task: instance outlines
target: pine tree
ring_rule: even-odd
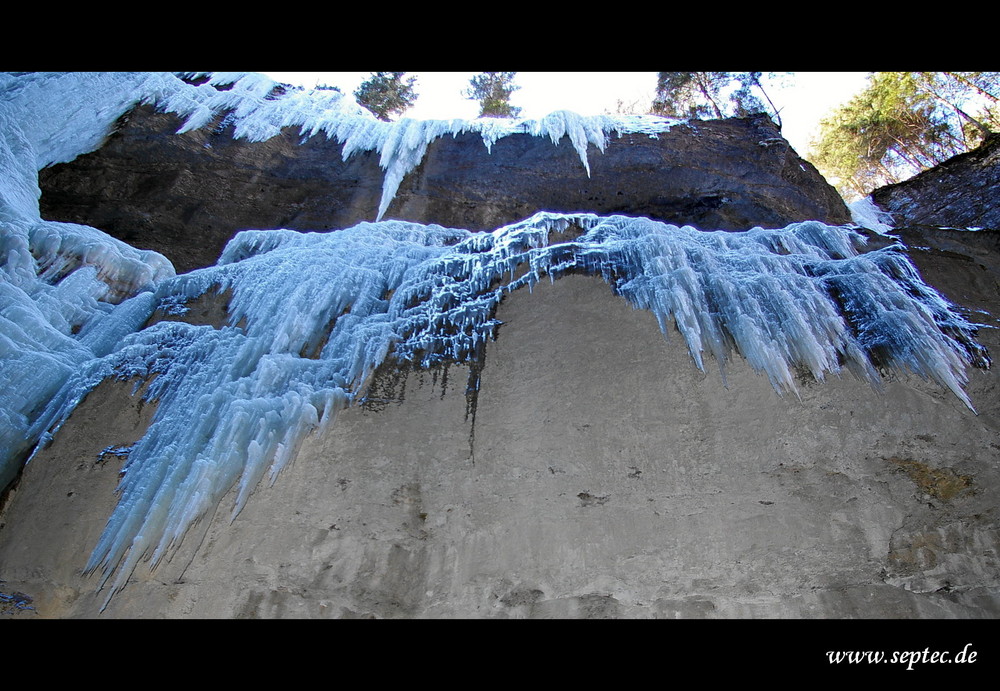
[[[811,147],[810,158],[824,174],[832,178],[845,196],[866,195],[876,187],[897,182],[935,165],[976,145],[999,125],[996,90],[1000,82],[999,73],[963,73],[880,72],[869,75],[868,87],[821,122],[819,139]]]
[[[911,73],[918,82],[921,88],[936,99],[945,111],[954,111],[957,127],[964,137],[966,145],[971,148],[977,145],[986,137],[1000,128],[1000,73],[992,72],[920,72]]]
[[[511,105],[509,101],[511,94],[520,88],[512,82],[517,72],[484,72],[473,77],[470,81],[470,87],[462,93],[467,99],[480,101],[480,117],[498,117],[502,118],[515,117],[521,112],[520,108]]]
[[[722,86],[729,83],[728,72],[658,72],[657,92],[653,104],[653,113],[665,116],[695,118],[708,117],[723,118],[721,91]]]
[[[651,113],[659,115],[687,118],[721,118],[733,116],[741,117],[759,112],[766,112],[775,118],[780,128],[780,117],[761,83],[762,72],[659,72],[657,86]],[[761,93],[771,108],[766,107],[754,91]]]
[[[391,115],[399,115],[412,106],[418,96],[414,88],[416,76],[403,80],[404,72],[373,72],[367,80],[363,82],[353,94],[357,102],[369,110],[381,120],[389,121]]]

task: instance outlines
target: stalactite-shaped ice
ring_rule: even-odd
[[[90,361],[109,352],[123,336],[139,328],[153,309],[148,300],[128,301],[130,297],[154,288],[157,282],[174,274],[172,264],[159,254],[137,250],[91,227],[44,221],[39,216],[37,171],[40,166],[71,158],[100,142],[110,125],[135,98],[139,85],[150,76],[98,76],[83,89],[77,75],[0,75],[0,309],[0,489],[12,480],[28,452],[38,439],[35,429],[37,412],[54,396],[69,376]],[[52,100],[53,93],[65,95],[67,91],[80,97],[60,104]],[[96,98],[86,95],[95,89],[102,93]]]
[[[867,252],[863,236],[850,229],[806,221],[778,231],[704,232],[637,218],[543,213],[488,234],[398,222],[365,223],[336,233],[314,234],[285,231],[247,231],[234,237],[217,265],[159,283],[155,299],[172,305],[213,290],[231,295],[228,325],[221,329],[163,321],[124,339],[120,348],[92,362],[54,396],[38,425],[56,428],[88,390],[106,377],[152,379],[144,395],[159,402],[156,417],[144,438],[131,450],[121,485],[122,497],[88,567],[103,569],[105,580],[117,573],[108,598],[124,585],[130,572],[144,556],[155,562],[174,546],[194,520],[212,514],[226,492],[237,487],[234,519],[266,473],[272,481],[307,433],[362,396],[366,379],[390,354],[396,361],[422,367],[475,358],[495,331],[494,309],[507,292],[571,271],[599,275],[635,306],[653,311],[664,332],[677,328],[699,369],[710,354],[722,367],[738,353],[768,378],[777,393],[794,392],[796,367],[820,380],[845,368],[879,388],[879,368],[906,370],[941,384],[972,408],[963,388],[967,363],[986,364],[985,352],[972,340],[976,329],[920,280],[898,246]],[[574,226],[582,232],[575,241],[549,245],[549,234]]]

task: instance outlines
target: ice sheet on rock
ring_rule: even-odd
[[[184,119],[180,133],[202,127],[214,121],[218,115],[228,112],[237,137],[259,142],[274,137],[283,126],[323,127],[344,117],[375,119],[351,99],[333,91],[305,91],[293,89],[284,94],[272,96],[280,85],[263,75],[252,73],[231,73],[72,72],[54,73],[0,74],[0,110],[16,123],[34,150],[34,170],[56,163],[68,161],[99,146],[110,132],[115,122],[133,106],[147,102],[165,112],[174,113]],[[202,77],[201,83],[193,84],[181,77]]]
[[[393,343],[399,340],[403,321],[388,318],[392,293],[405,282],[410,271],[450,251],[450,246],[469,236],[469,232],[397,222],[363,225],[333,234],[270,233],[250,232],[239,234],[226,249],[222,265],[185,274],[161,285],[154,300],[171,303],[211,291],[230,292],[229,325],[222,329],[164,321],[124,339],[120,348],[81,371],[55,397],[40,421],[46,429],[57,428],[87,391],[108,376],[140,380],[156,375],[143,394],[158,405],[152,426],[130,455],[121,487],[122,497],[89,568],[105,567],[106,575],[124,558],[120,573],[126,577],[143,554],[157,561],[197,518],[214,511],[223,494],[236,485],[235,517],[264,475],[276,476],[308,431],[330,420],[355,397],[367,375],[384,360]],[[118,578],[108,596],[125,582]]]
[[[872,230],[880,234],[889,235],[894,228],[891,214],[883,210],[875,204],[874,200],[869,196],[854,202],[849,205],[853,223],[858,226]]]
[[[39,279],[50,284],[57,283],[81,267],[93,267],[96,280],[105,287],[99,298],[112,303],[117,303],[140,292],[152,290],[158,282],[175,274],[172,265],[162,254],[147,250],[139,250],[96,229],[78,224],[44,221],[33,225],[28,234],[31,251],[37,262]]]
[[[39,437],[30,430],[37,410],[50,400],[69,375],[91,360],[107,353],[126,335],[141,327],[152,311],[151,292],[128,301],[126,297],[150,290],[157,282],[173,274],[173,267],[160,255],[138,251],[91,228],[69,224],[39,222],[27,228],[22,224],[0,224],[0,262],[15,270],[0,271],[0,317],[0,482],[3,487],[16,473],[20,462]]]
[[[70,158],[99,143],[117,117],[135,99],[141,83],[157,77],[150,75],[95,75],[85,80],[74,74],[37,74],[29,75],[0,75],[0,218],[0,487],[6,486],[39,438],[35,430],[39,410],[58,392],[70,374],[119,345],[119,339],[141,327],[148,316],[147,301],[128,301],[130,297],[148,290],[175,272],[169,262],[159,254],[137,250],[95,229],[79,225],[44,221],[39,217],[37,171],[40,166]]]
[[[120,286],[109,285],[102,279],[101,265],[86,264],[77,266],[52,285],[41,278],[17,284],[0,280],[0,438],[0,486],[5,486],[14,476],[28,451],[39,439],[40,431],[34,428],[38,410],[53,398],[69,376],[97,357],[103,356],[119,345],[122,338],[140,328],[154,308],[152,293],[146,292],[126,301],[116,291]]]
[[[161,282],[151,302],[171,304],[213,291],[230,293],[229,324],[221,329],[165,321],[122,339],[120,347],[83,368],[52,400],[39,425],[56,428],[88,390],[108,376],[150,382],[143,395],[159,404],[152,426],[128,456],[120,501],[88,566],[104,570],[104,581],[117,574],[108,594],[109,600],[144,556],[156,562],[179,541],[192,522],[213,513],[227,491],[236,488],[233,519],[266,474],[273,480],[307,433],[362,396],[366,379],[387,357],[421,367],[476,358],[497,327],[494,311],[505,293],[574,271],[600,276],[635,306],[653,311],[665,334],[676,327],[700,369],[709,353],[723,368],[738,352],[781,393],[796,390],[796,370],[803,369],[819,380],[845,368],[878,388],[881,368],[908,370],[941,384],[972,407],[962,388],[968,362],[988,363],[973,337],[976,330],[920,279],[898,247],[866,252],[864,236],[851,230],[808,221],[780,230],[704,232],[637,218],[543,213],[487,234],[400,222],[367,223],[332,234],[250,230],[234,237],[218,265]],[[576,227],[576,240],[549,245],[550,235]]]

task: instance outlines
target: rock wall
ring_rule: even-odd
[[[1000,229],[1000,206],[996,201],[1000,193],[1000,135],[992,135],[977,149],[954,157],[906,181],[876,189],[871,196],[878,205],[892,214],[895,225],[929,225],[974,228]]]
[[[542,137],[511,135],[496,142],[489,153],[478,134],[466,134],[432,141],[422,163],[404,179],[385,217],[476,230],[492,230],[542,210],[642,216],[706,229],[743,230],[756,226],[781,227],[801,219],[843,223],[850,218],[842,200],[811,165],[797,156],[767,117],[691,123],[676,127],[654,139],[646,135],[611,136],[605,153],[589,148],[590,178],[567,137],[557,145]],[[170,257],[179,273],[214,264],[226,243],[237,230],[285,228],[306,231],[332,230],[376,219],[383,177],[376,152],[361,153],[342,161],[342,145],[319,135],[301,142],[297,128],[286,128],[281,136],[257,144],[232,138],[229,128],[202,129],[175,136],[181,120],[143,107],[129,113],[101,149],[40,172],[42,217],[91,225],[142,249],[153,249]]]

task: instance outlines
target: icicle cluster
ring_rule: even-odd
[[[404,176],[420,163],[430,142],[440,137],[468,132],[479,133],[488,149],[500,138],[520,133],[548,137],[555,143],[568,136],[589,176],[587,148],[592,144],[603,152],[609,133],[644,133],[655,137],[678,121],[654,116],[581,116],[568,111],[555,112],[541,119],[414,120],[405,118],[397,122],[382,122],[351,99],[335,90],[286,90],[268,77],[252,73],[47,73],[0,77],[0,96],[16,103],[44,145],[39,148],[36,168],[64,161],[96,148],[119,117],[135,104],[148,103],[184,118],[179,134],[208,125],[224,112],[236,138],[262,142],[279,134],[284,127],[298,127],[305,138],[321,133],[342,143],[344,160],[359,151],[374,151],[380,155],[380,166],[386,171],[377,220],[384,216]]]
[[[665,334],[676,326],[699,369],[710,352],[722,369],[737,351],[780,392],[795,391],[794,370],[802,367],[818,380],[845,368],[878,388],[880,367],[907,370],[945,386],[972,408],[964,389],[966,364],[986,355],[973,339],[975,328],[921,281],[898,247],[862,253],[864,237],[849,229],[807,221],[778,231],[704,232],[637,218],[543,213],[488,234],[398,222],[364,224],[332,234],[256,231],[242,232],[227,246],[219,265],[161,282],[155,299],[172,306],[213,290],[231,295],[228,325],[221,329],[163,321],[124,339],[120,348],[84,368],[53,399],[38,425],[56,428],[88,390],[108,376],[151,381],[143,396],[159,402],[149,433],[131,450],[120,489],[123,495],[87,568],[118,575],[107,597],[112,597],[144,555],[155,563],[177,543],[194,520],[212,513],[226,492],[237,487],[234,518],[266,473],[272,482],[308,431],[323,425],[362,394],[364,381],[391,354],[399,362],[421,366],[473,359],[495,331],[494,308],[507,292],[573,271],[601,276],[633,305],[653,311]],[[582,233],[575,241],[549,245],[549,234],[573,226]]]
[[[71,373],[88,360],[105,354],[114,338],[137,328],[147,317],[131,306],[117,328],[95,326],[111,315],[113,306],[151,289],[174,270],[160,254],[138,251],[90,227],[44,222],[39,216],[37,170],[98,148],[123,113],[143,102],[184,118],[180,133],[207,125],[224,112],[237,137],[259,142],[279,134],[284,127],[299,127],[304,138],[323,133],[343,143],[344,158],[360,151],[376,151],[386,172],[378,218],[384,215],[403,177],[420,162],[430,141],[442,136],[477,131],[488,148],[500,137],[522,132],[558,140],[567,134],[587,167],[586,148],[591,144],[603,149],[607,132],[644,132],[652,136],[670,127],[670,121],[654,117],[584,118],[571,113],[555,113],[540,120],[379,121],[351,99],[335,91],[286,89],[263,75],[248,73],[0,73],[0,288],[4,301],[0,308],[0,388],[0,441],[0,486],[6,485],[33,442],[34,415]]]

